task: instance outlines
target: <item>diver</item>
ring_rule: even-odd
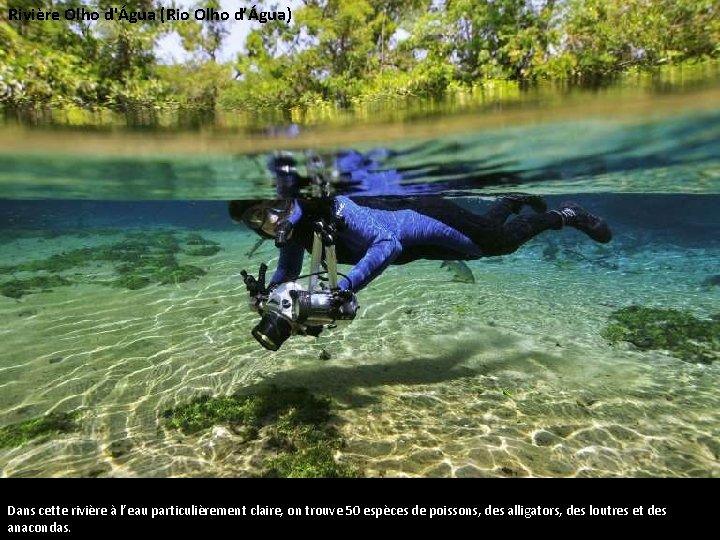
[[[318,219],[333,224],[337,230],[335,244],[338,263],[353,265],[352,269],[339,281],[338,288],[356,293],[365,287],[391,264],[404,264],[420,259],[449,260],[467,260],[511,254],[532,238],[545,231],[572,227],[583,232],[593,240],[603,244],[611,241],[612,233],[607,222],[575,203],[567,203],[549,211],[542,197],[530,195],[502,196],[484,215],[477,214],[441,196],[352,198],[344,196],[309,199],[292,198],[263,201],[234,200],[229,203],[229,214],[234,221],[243,223],[264,238],[273,239],[280,250],[279,265],[270,281],[269,288],[297,279],[301,271],[304,253],[312,249],[314,224]],[[524,206],[529,206],[535,213],[519,215]]]
[[[547,230],[559,230],[566,226],[575,227],[600,244],[609,242],[613,236],[606,221],[574,203],[567,203],[549,212],[542,197],[530,195],[512,195],[499,198],[485,214],[478,214],[441,196],[329,196],[332,186],[321,158],[315,154],[306,155],[307,177],[300,176],[293,153],[275,153],[268,164],[275,177],[277,199],[264,201],[238,200],[229,202],[229,213],[234,221],[243,223],[262,237],[248,255],[253,253],[264,239],[273,239],[280,252],[278,266],[267,287],[265,281],[266,265],[261,265],[257,280],[243,269],[241,273],[250,294],[251,307],[263,317],[251,333],[264,348],[276,351],[291,334],[319,336],[323,329],[354,318],[359,306],[355,295],[392,264],[404,264],[420,259],[451,261],[456,265],[464,265],[460,261],[511,254],[533,237]],[[387,172],[376,168],[373,155],[348,151],[337,155],[335,171],[382,186],[381,192],[394,188],[405,189],[395,178],[388,184]],[[299,282],[305,251],[312,253],[309,286],[305,290]],[[300,188],[309,186],[317,193],[313,198],[300,198]],[[346,276],[337,272],[337,263],[354,265]],[[325,283],[319,283],[321,262],[325,267]],[[535,214],[519,214],[528,205]]]

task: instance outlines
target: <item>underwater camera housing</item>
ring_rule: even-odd
[[[296,281],[283,283],[269,290],[265,286],[265,276],[267,265],[261,264],[257,280],[243,269],[241,273],[249,293],[251,308],[261,314],[261,321],[250,331],[254,338],[266,349],[277,351],[291,335],[308,335],[317,336],[325,328],[335,328],[338,321],[350,321],[354,319],[359,308],[355,293],[338,289],[337,268],[334,241],[334,227],[330,227],[323,221],[317,221],[315,225],[309,282],[307,289]],[[324,257],[327,270],[327,285],[320,282],[320,267]]]

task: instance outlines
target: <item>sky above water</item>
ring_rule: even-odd
[[[250,31],[262,25],[260,23],[247,21],[230,21],[230,33],[221,51],[219,61],[229,61],[235,58],[243,49],[245,41]],[[174,32],[160,39],[157,47],[158,55],[162,61],[169,64],[183,62],[189,59],[192,55],[183,49],[179,35]],[[232,14],[242,8],[251,8],[253,3],[236,0],[221,0],[222,9]],[[300,0],[286,0],[279,2],[279,7],[283,9],[289,7],[293,10],[300,4]],[[178,7],[187,10],[197,5],[198,2],[187,0],[177,0]]]

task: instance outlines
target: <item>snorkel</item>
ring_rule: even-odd
[[[302,216],[302,211],[299,203],[296,199],[291,202],[292,206],[292,211],[287,219],[280,221],[276,227],[275,243],[276,247],[281,248],[286,245],[292,234],[294,228],[300,220]]]

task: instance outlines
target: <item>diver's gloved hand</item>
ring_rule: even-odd
[[[335,301],[342,304],[349,300],[353,299],[355,295],[351,290],[343,289],[339,289],[332,292]]]
[[[335,311],[335,315],[342,318],[349,317],[353,318],[355,315],[359,307],[355,293],[353,291],[345,289],[339,289],[332,292],[333,298],[333,311]]]
[[[339,290],[350,290],[352,289],[352,285],[350,281],[347,277],[341,277],[343,278],[339,280],[338,285]]]

